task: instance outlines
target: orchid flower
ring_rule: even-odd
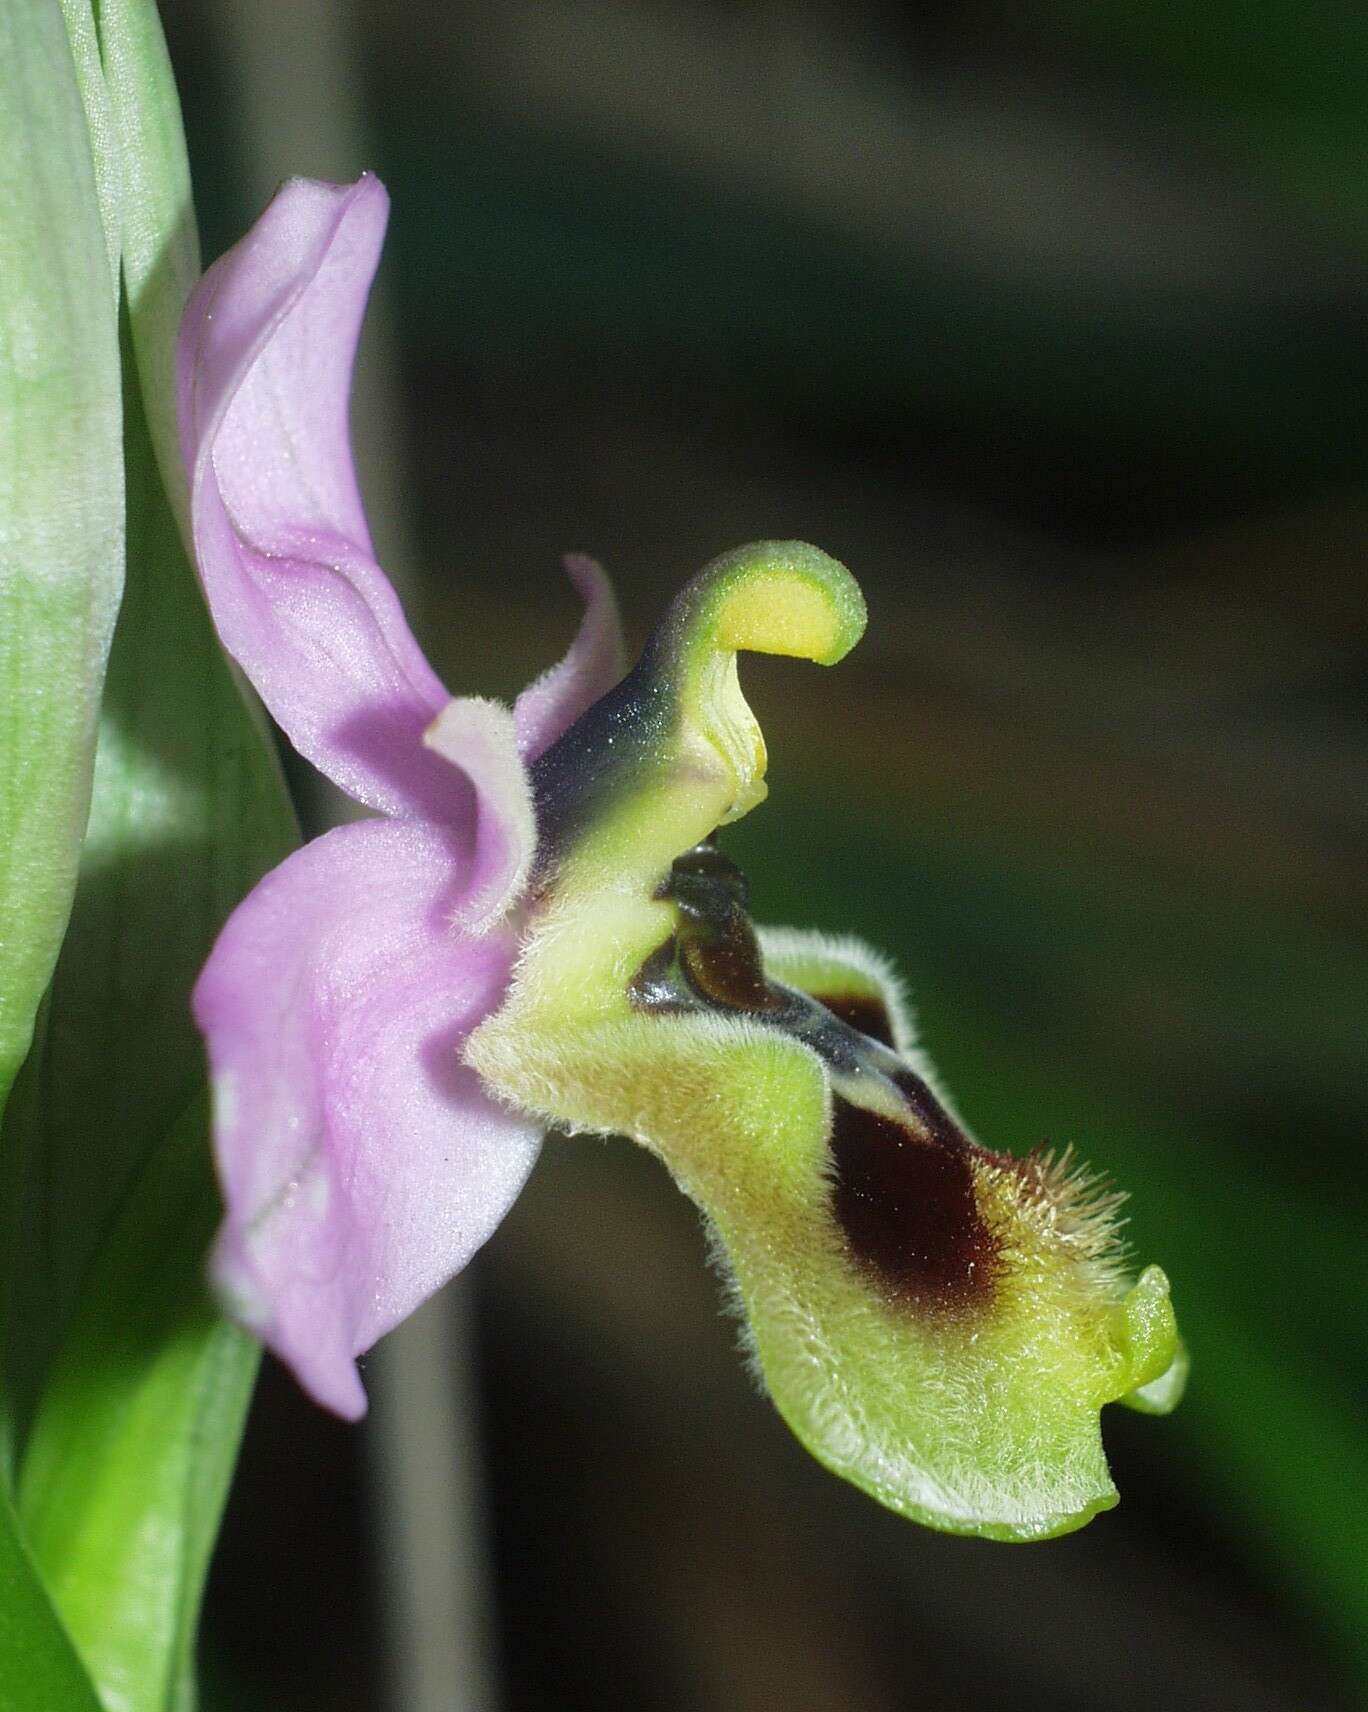
[[[355,1358],[466,1262],[519,1192],[546,1126],[629,1135],[655,1152],[707,1217],[744,1314],[756,1367],[785,1418],[818,1458],[896,1510],[935,1527],[1014,1540],[1065,1532],[1115,1501],[1098,1431],[1100,1406],[1117,1398],[1156,1413],[1177,1402],[1185,1368],[1163,1272],[1151,1266],[1130,1283],[1116,1237],[1115,1200],[1065,1159],[995,1155],[971,1141],[917,1050],[900,987],[881,959],[852,941],[752,926],[744,881],[714,835],[764,799],[765,743],[738,684],[737,652],[754,649],[834,665],[862,634],[865,603],[846,569],[804,543],[760,543],[715,560],[684,589],[625,678],[611,593],[597,566],[569,562],[587,612],[569,656],[507,708],[448,696],[424,659],[375,560],[353,474],[345,420],[350,367],[387,214],[383,188],[366,177],[352,187],[288,184],[245,240],[210,270],[187,308],[178,362],[196,558],[219,634],[295,747],[375,816],[319,837],[267,877],[228,920],[194,995],[213,1070],[218,1165],[228,1214],[211,1264],[222,1298],[324,1404],[352,1418],[365,1408]]]

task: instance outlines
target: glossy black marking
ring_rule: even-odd
[[[903,1097],[912,1116],[934,1141],[950,1150],[968,1149],[972,1145],[957,1122],[946,1110],[924,1079],[898,1060],[898,1066],[889,1078]]]
[[[814,1001],[827,1009],[841,1021],[861,1034],[891,1049],[895,1047],[892,1021],[886,1006],[878,996],[864,993],[844,993],[840,994],[813,994]]]
[[[766,977],[758,941],[746,910],[748,890],[744,875],[709,839],[678,857],[655,895],[676,905],[676,932],[647,958],[629,987],[630,1000],[639,1008],[675,1012],[693,1009],[720,1009],[752,1015],[806,1042],[836,1072],[848,1075],[875,1074],[903,1094],[929,1129],[941,1121],[950,1123],[930,1092],[883,1040],[860,1031],[818,1000]]]
[[[856,1105],[838,1094],[834,1097],[832,1147],[835,1176],[831,1206],[851,1256],[890,1298],[925,1309],[955,1313],[991,1296],[997,1273],[998,1245],[977,1209],[970,1143],[955,1129],[953,1142],[919,1133],[915,1127]]]
[[[720,1008],[769,1015],[784,1008],[784,995],[765,978],[758,940],[747,912],[748,888],[744,875],[711,841],[704,841],[679,857],[657,895],[675,902],[679,915],[678,950],[681,972],[701,999]]]
[[[978,1211],[972,1161],[979,1152],[920,1075],[895,1053],[887,1008],[876,997],[845,994],[822,1000],[767,979],[756,935],[746,912],[745,876],[709,840],[680,856],[656,895],[676,905],[676,932],[646,959],[628,991],[633,1005],[658,1012],[723,1011],[749,1015],[806,1043],[823,1059],[834,1077],[831,1210],[853,1264],[866,1272],[885,1297],[927,1310],[957,1313],[991,1295],[997,1273],[998,1244]],[[897,1116],[869,1110],[858,1091],[875,1088],[902,1108]]]
[[[766,977],[758,941],[746,911],[748,889],[744,875],[709,839],[678,857],[655,896],[676,904],[677,932],[647,958],[628,989],[632,1002],[640,1008],[661,1010],[724,1009],[752,1015],[805,1041],[837,1072],[853,1075],[872,1071],[891,1083],[905,1074],[934,1106],[933,1096],[883,1040],[863,1033],[818,1000]]]
[[[720,850],[713,836],[702,841],[675,859],[669,877],[662,887],[660,895],[683,898],[693,896],[699,906],[710,895],[719,895],[735,901],[743,910],[749,906],[749,883],[740,867]]]
[[[676,938],[672,935],[647,957],[628,988],[629,1001],[636,1007],[661,1012],[680,1012],[698,1007],[681,993],[677,956],[678,950]]]

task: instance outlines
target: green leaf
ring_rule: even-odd
[[[200,1097],[186,1110],[146,1169],[91,1273],[31,1434],[18,1501],[34,1556],[106,1698],[129,1710],[178,1707],[189,1681],[199,1597],[258,1362],[257,1345],[220,1319],[203,1282],[203,1255],[218,1213],[205,1145],[207,1103]]]
[[[33,1151],[12,1323],[10,1391],[23,1414],[115,1209],[203,1079],[202,1050],[189,1013],[189,989],[228,911],[296,841],[276,766],[229,675],[161,489],[136,387],[130,377],[127,426],[130,582],[111,657],[95,772],[94,794],[72,928],[57,969],[45,1039],[24,1070],[23,1144]]]
[[[155,0],[103,0],[92,10],[91,0],[60,0],[91,140],[95,175],[116,301],[121,277],[129,308],[134,352],[161,475],[183,533],[188,530],[187,485],[180,458],[174,382],[174,352],[180,317],[200,272],[199,247],[180,106]]]
[[[129,586],[110,661],[88,838],[71,930],[58,967],[43,1042],[25,1067],[14,1109],[32,1162],[6,1373],[22,1436],[21,1513],[76,1642],[105,1693],[136,1712],[181,1706],[203,1574],[237,1445],[257,1351],[215,1314],[201,1283],[202,1258],[220,1209],[209,1163],[202,1049],[189,1014],[189,990],[224,918],[255,881],[296,842],[276,763],[220,652],[165,498],[130,362],[128,366]]]
[[[0,782],[0,1106],[29,1047],[36,1009],[49,980],[69,911],[89,795],[96,712],[123,567],[118,345],[113,295],[100,287],[109,270],[86,124],[57,0],[16,0],[0,12],[0,375]]]
[[[186,477],[181,462],[174,387],[174,350],[181,314],[200,273],[200,256],[180,106],[155,0],[98,0],[96,20],[108,105],[122,172],[121,255],[133,344],[150,434],[164,486],[183,533],[188,529]]]
[[[54,1610],[22,1540],[8,1493],[0,1482],[0,1712],[100,1712],[94,1690]]]
[[[203,1584],[256,1370],[258,1349],[219,1317],[203,1285],[203,1257],[220,1209],[209,1160],[203,1054],[189,1014],[189,989],[230,908],[297,842],[294,823],[260,714],[245,702],[213,634],[172,510],[184,510],[185,483],[176,443],[173,368],[176,323],[199,266],[180,118],[155,9],[137,0],[108,0],[93,18],[81,0],[66,0],[67,22],[95,152],[110,253],[119,258],[127,295],[123,358],[129,585],[110,660],[79,890],[39,1039],[22,1075],[4,1135],[12,1172],[0,1210],[9,1223],[9,1301],[0,1301],[4,1410],[24,1526],[57,1605],[105,1700],[133,1712],[171,1712],[194,1705],[193,1645]]]
[[[93,169],[109,265],[111,295],[117,310],[120,285],[120,261],[123,185],[122,163],[99,52],[99,42],[90,0],[61,0],[76,78],[90,138]]]

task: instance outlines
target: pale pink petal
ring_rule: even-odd
[[[522,755],[529,764],[540,756],[581,714],[619,681],[624,671],[624,643],[617,604],[608,576],[594,560],[583,555],[569,555],[564,561],[565,569],[585,603],[585,613],[574,641],[563,659],[540,676],[516,699],[514,714]]]
[[[470,841],[419,822],[372,820],[345,826],[307,845],[267,877],[230,918],[196,987],[194,1011],[208,1044],[216,1104],[216,1151],[227,1214],[211,1268],[230,1312],[281,1356],[316,1400],[353,1419],[366,1403],[353,1359],[462,1267],[497,1225],[526,1178],[538,1148],[538,1130],[493,1103],[460,1057],[466,1036],[502,999],[515,944],[506,928],[475,939],[450,925],[469,885]]]
[[[177,366],[182,439],[191,480],[192,524],[198,566],[219,635],[297,749],[358,800],[385,811],[457,818],[472,812],[469,790],[421,746],[421,734],[449,698],[411,635],[392,588],[375,562],[353,469],[348,428],[348,400],[353,357],[387,219],[388,199],[379,181],[367,175],[350,187],[296,180],[286,184],[248,235],[209,270],[191,298],[181,329]]]
[[[536,829],[531,782],[519,752],[513,713],[497,701],[471,697],[451,701],[425,733],[424,742],[434,752],[464,772],[474,785],[478,806],[473,867],[464,896],[456,909],[454,923],[472,934],[484,933],[498,923],[525,888],[535,849]]]

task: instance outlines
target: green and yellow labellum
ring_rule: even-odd
[[[470,1039],[467,1058],[506,1098],[574,1130],[626,1133],[658,1154],[712,1224],[743,1309],[757,1368],[782,1415],[816,1457],[896,1511],[937,1528],[1014,1541],[1069,1532],[1117,1501],[1100,1443],[1099,1409],[1114,1400],[1157,1414],[1177,1404],[1186,1370],[1163,1272],[1152,1265],[1128,1283],[1115,1230],[1118,1199],[1063,1157],[994,1155],[967,1136],[918,1053],[896,979],[879,958],[856,942],[751,926],[745,880],[712,835],[764,799],[765,744],[736,677],[740,649],[836,663],[864,631],[864,602],[848,571],[802,543],[758,543],[713,562],[677,597],[634,670],[533,767],[540,844],[523,950],[506,1003]]]

